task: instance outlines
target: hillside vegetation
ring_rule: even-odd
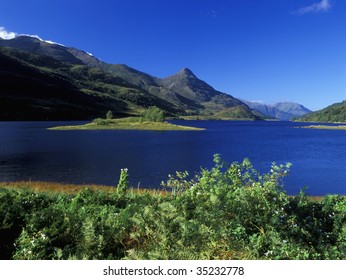
[[[283,188],[283,178],[288,175],[289,165],[281,166],[274,165],[268,174],[259,174],[247,159],[240,163],[226,164],[216,154],[215,165],[211,170],[205,169],[191,179],[186,172],[178,172],[162,184],[171,192],[161,193],[149,192],[137,193],[130,189],[128,183],[129,174],[127,169],[122,170],[117,188],[109,191],[101,191],[85,189],[77,193],[38,192],[25,188],[8,188],[5,183],[1,184],[0,193],[0,258],[21,260],[36,259],[222,259],[346,259],[346,197],[330,195],[319,201],[310,200],[303,192],[293,197],[287,195]]]
[[[296,119],[297,121],[318,122],[337,122],[346,123],[346,101],[342,101],[344,102],[336,103],[324,109],[308,114]]]

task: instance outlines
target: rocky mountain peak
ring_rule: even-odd
[[[194,73],[188,68],[184,67],[184,68],[180,70],[177,74],[181,76],[185,76],[196,77]]]

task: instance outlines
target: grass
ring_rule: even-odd
[[[41,181],[17,181],[15,182],[0,182],[0,188],[11,189],[26,189],[37,192],[54,193],[76,194],[85,189],[90,189],[95,191],[114,192],[116,189],[116,187],[103,185],[87,184],[83,185],[79,184],[73,184],[53,182]],[[135,194],[141,194],[147,192],[154,195],[163,195],[163,196],[167,195],[168,191],[152,189],[136,188],[130,188],[129,191]]]
[[[0,182],[0,188],[21,189],[28,189],[33,191],[42,192],[64,193],[71,194],[75,194],[82,190],[87,188],[95,190],[110,191],[114,190],[114,188],[109,186],[95,185],[88,185],[66,184],[54,182],[33,181],[18,181],[14,182]]]
[[[127,117],[129,118],[113,119],[109,120],[101,119],[97,119],[90,123],[84,125],[66,126],[61,126],[49,128],[51,130],[142,130],[165,131],[183,130],[192,131],[198,131],[205,130],[204,128],[200,128],[192,127],[188,126],[176,125],[166,122],[141,121],[141,118],[135,117]]]
[[[90,189],[96,191],[112,192],[116,190],[116,187],[112,186],[91,184],[74,184],[53,182],[41,181],[17,181],[13,182],[0,182],[0,188],[13,189],[26,189],[37,192],[51,193],[55,193],[76,194],[85,189]],[[155,195],[165,196],[170,193],[169,191],[153,189],[137,188],[130,188],[129,191],[134,194],[140,194],[147,193]],[[322,200],[324,196],[308,196],[309,200],[318,202]]]

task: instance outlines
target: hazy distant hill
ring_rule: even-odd
[[[290,102],[282,102],[271,105],[266,104],[258,102],[254,102],[246,101],[243,100],[244,104],[245,103],[251,108],[262,113],[263,114],[267,116],[281,120],[290,120],[296,117],[298,117],[311,112],[312,111],[308,109],[302,105],[296,103]]]
[[[201,116],[215,118],[223,116],[229,118],[244,118],[259,119],[258,114],[254,114],[248,106],[234,97],[216,90],[203,81],[197,78],[190,70],[185,68],[173,76],[162,79],[157,78],[122,64],[111,65],[101,61],[84,51],[56,44],[51,44],[35,38],[26,36],[20,36],[10,40],[4,40],[0,38],[0,52],[1,56],[0,75],[0,82],[10,87],[0,92],[1,103],[6,105],[1,105],[3,110],[0,114],[0,119],[59,119],[92,118],[96,116],[102,116],[106,110],[112,110],[115,115],[127,115],[140,114],[143,109],[149,106],[158,106],[171,116]],[[21,112],[16,110],[20,104]]]
[[[346,101],[341,102],[333,104],[321,110],[308,114],[296,119],[297,121],[301,121],[322,122],[346,122]]]

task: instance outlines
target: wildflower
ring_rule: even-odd
[[[267,251],[267,252],[263,254],[267,257],[268,257],[268,256],[273,254],[273,251]]]

